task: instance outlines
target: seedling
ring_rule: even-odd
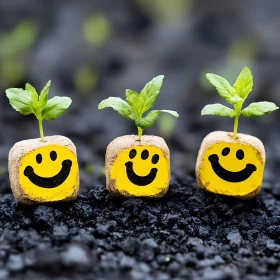
[[[118,97],[110,97],[104,100],[99,104],[98,109],[102,109],[110,107],[117,111],[121,115],[129,120],[134,121],[136,126],[138,130],[138,135],[140,141],[144,130],[151,127],[152,127],[155,122],[158,118],[161,112],[169,113],[178,119],[179,115],[177,112],[169,110],[152,110],[143,118],[143,114],[147,111],[153,106],[162,86],[164,76],[162,75],[156,77],[149,82],[145,86],[139,94],[133,90],[127,89],[126,92],[126,101]]]
[[[39,128],[41,141],[44,142],[44,137],[43,126],[42,124],[43,120],[54,120],[65,112],[72,102],[71,98],[67,97],[61,97],[57,96],[50,99],[48,99],[48,95],[51,83],[51,81],[48,81],[45,87],[44,87],[39,95],[33,86],[27,83],[25,89],[15,88],[11,88],[6,90],[6,94],[9,100],[12,107],[17,111],[24,115],[34,114],[38,121]]]
[[[106,152],[105,166],[106,184],[107,188],[112,195],[128,197],[162,197],[168,191],[170,176],[170,153],[168,147],[163,138],[150,135],[146,135],[142,136],[143,130],[152,126],[162,112],[166,112],[178,118],[179,116],[177,112],[168,110],[152,110],[145,116],[142,115],[149,110],[153,105],[158,95],[162,85],[164,76],[161,75],[151,80],[143,89],[139,94],[132,90],[126,90],[126,102],[120,98],[111,97],[101,102],[98,108],[101,109],[111,107],[121,115],[130,120],[134,121],[138,129],[138,135],[127,135],[119,137],[112,141],[108,146]]]
[[[271,102],[256,102],[252,103],[246,108],[242,110],[243,104],[246,99],[252,90],[253,86],[253,77],[251,72],[248,67],[244,67],[238,77],[234,85],[232,87],[227,80],[217,75],[209,73],[205,75],[210,82],[214,86],[221,97],[225,99],[228,103],[232,105],[234,109],[229,108],[221,104],[213,104],[207,105],[201,110],[201,115],[211,115],[226,116],[234,119],[234,123],[233,138],[236,140],[238,129],[238,124],[240,115],[247,117],[259,117],[272,112],[280,108]]]
[[[27,83],[25,89],[13,88],[7,89],[6,93],[12,107],[17,111],[24,115],[34,114],[38,121],[40,134],[40,138],[24,140],[16,143],[9,152],[9,174],[12,191],[15,197],[20,203],[29,204],[64,201],[71,201],[76,199],[79,189],[79,172],[77,158],[76,148],[70,139],[59,135],[44,137],[42,120],[55,120],[58,116],[62,115],[72,102],[70,98],[66,97],[54,97],[48,100],[48,95],[51,82],[49,81],[39,95],[33,86]]]
[[[270,113],[278,108],[274,103],[268,102],[259,102],[250,104],[247,108],[242,109],[243,104],[251,91],[253,86],[253,78],[251,72],[246,66],[239,75],[233,87],[222,77],[212,74],[206,75],[211,84],[215,86],[220,96],[233,106],[234,110],[220,104],[207,105],[201,112],[202,115],[213,115],[226,116],[234,118],[234,129],[233,133],[222,131],[216,131],[211,133],[205,137],[201,145],[197,160],[196,169],[197,186],[214,193],[237,197],[243,199],[248,199],[253,197],[260,191],[264,170],[266,156],[263,143],[256,137],[249,135],[237,133],[238,129],[238,123],[240,115],[247,117],[258,117]]]

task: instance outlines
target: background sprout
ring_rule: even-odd
[[[58,116],[62,115],[72,102],[71,98],[67,97],[61,97],[57,96],[50,99],[48,99],[48,95],[51,81],[48,82],[39,95],[33,86],[27,83],[25,89],[15,88],[11,88],[6,90],[6,94],[9,100],[12,107],[17,111],[24,115],[34,114],[38,121],[41,140],[44,143],[44,136],[43,127],[42,123],[44,119],[47,120],[55,120]]]
[[[193,2],[192,0],[177,0],[176,2],[168,0],[155,0],[151,1],[147,0],[134,0],[139,7],[143,10],[143,12],[153,20],[165,23],[177,23],[183,20],[185,16],[190,9],[191,6]]]
[[[141,140],[142,134],[144,129],[152,127],[155,122],[158,118],[161,112],[169,113],[178,119],[179,115],[177,112],[168,110],[153,110],[148,113],[145,117],[142,117],[144,113],[150,109],[153,105],[158,95],[162,85],[164,76],[162,75],[156,77],[149,82],[145,86],[139,94],[133,90],[127,89],[126,92],[126,101],[120,98],[116,97],[110,97],[104,100],[99,104],[98,109],[102,109],[110,107],[117,111],[119,114],[128,119],[134,121],[137,127],[138,131],[139,140]]]
[[[93,92],[95,89],[98,83],[98,74],[96,70],[93,66],[85,64],[80,67],[75,74],[74,81],[75,87],[79,93],[83,95],[87,95]]]
[[[0,54],[0,80],[1,84],[8,86],[19,83],[22,81],[24,74],[26,68],[28,68],[25,62],[25,58],[29,51],[36,41],[38,36],[39,31],[37,26],[35,22],[31,20],[21,20],[15,27],[8,31],[4,32],[0,32],[0,39],[1,43]]]
[[[84,22],[83,29],[84,36],[87,42],[94,46],[95,47],[100,47],[104,45],[110,37],[112,30],[111,31],[111,26],[109,22],[103,14],[99,13],[98,13],[86,18]]]
[[[173,118],[172,115],[164,114],[166,115],[162,115],[162,116],[159,120],[158,124],[158,128],[160,133],[163,138],[170,138],[173,134],[175,127],[176,119]]]
[[[238,77],[234,85],[232,87],[228,81],[221,77],[217,75],[208,73],[206,76],[209,81],[216,89],[221,97],[234,107],[234,109],[231,109],[221,104],[211,104],[204,107],[201,112],[201,115],[212,115],[225,116],[229,117],[234,118],[234,129],[233,136],[235,140],[238,129],[238,124],[239,118],[241,114],[246,117],[257,117],[262,116],[280,108],[271,102],[258,102],[252,103],[246,108],[242,110],[242,107],[244,102],[252,90],[253,84],[253,77],[249,68],[248,67],[244,67]]]

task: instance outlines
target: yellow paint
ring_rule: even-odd
[[[158,148],[153,146],[144,145],[142,146],[134,146],[124,150],[119,154],[110,169],[110,180],[115,180],[114,188],[120,193],[124,194],[126,196],[138,196],[143,197],[156,196],[166,191],[169,185],[169,180],[170,166],[169,159],[165,157],[165,156],[162,150]],[[145,186],[140,186],[136,185],[130,181],[127,175],[125,163],[129,162],[129,161],[133,162],[133,169],[135,173],[139,176],[146,176],[150,173],[152,168],[157,168],[157,173],[155,179],[149,184]],[[145,160],[141,159],[141,152],[146,149],[149,153],[149,157]],[[152,158],[154,154],[159,154],[159,161],[155,164],[152,163]],[[130,159],[129,154],[132,149],[135,149],[137,153],[133,159]]]
[[[220,142],[209,146],[202,156],[202,161],[199,168],[198,175],[202,184],[208,191],[216,193],[221,194],[232,196],[244,196],[253,192],[257,190],[261,186],[264,169],[264,162],[259,151],[251,146],[239,143],[234,143]],[[253,172],[249,178],[241,182],[229,182],[222,179],[214,172],[211,164],[209,160],[209,156],[214,154],[218,155],[220,165],[225,169],[232,172],[238,172],[246,168],[247,164],[254,164],[257,170]],[[241,160],[237,159],[236,152],[240,149],[242,149],[244,153],[244,158]],[[222,155],[222,152],[225,147],[231,148],[229,154],[225,156]]]
[[[22,157],[19,168],[19,180],[20,186],[24,194],[30,199],[34,201],[43,202],[47,202],[60,201],[65,199],[71,196],[76,192],[79,185],[79,175],[77,159],[75,154],[65,146],[55,145],[46,145],[48,146],[41,147],[33,151],[28,153]],[[62,167],[62,162],[65,160],[71,160],[72,164],[70,172],[66,180],[60,185],[54,188],[46,188],[40,187],[32,183],[27,176],[24,175],[24,171],[27,166],[31,166],[34,170],[37,175],[45,178],[49,178],[54,176],[58,174]],[[50,154],[54,150],[57,154],[57,159],[54,161],[50,159]],[[36,155],[41,153],[42,157],[42,162],[38,163],[36,160]]]

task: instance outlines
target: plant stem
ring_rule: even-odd
[[[234,106],[235,110],[234,128],[233,137],[235,141],[237,137],[238,128],[239,116],[240,118],[242,106],[244,101],[243,101],[239,103],[238,103]]]
[[[238,129],[238,125],[239,115],[236,115],[234,121],[234,134],[233,137],[235,141],[236,139]]]
[[[139,127],[137,127],[138,131],[138,135],[139,139],[138,137],[139,141],[141,141],[141,138],[143,133],[143,129]]]
[[[38,119],[39,127],[40,134],[41,142],[44,142],[44,138],[43,125],[42,124],[43,120],[42,119]]]

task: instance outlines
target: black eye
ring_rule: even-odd
[[[152,160],[153,165],[154,164],[158,163],[159,159],[159,155],[158,154],[154,154],[156,155],[153,155]]]
[[[227,147],[222,150],[222,154],[223,156],[227,156],[230,152],[230,148]]]
[[[55,161],[57,158],[57,153],[54,151],[53,150],[50,154],[50,157],[52,161]]]
[[[133,159],[136,155],[137,153],[135,149],[132,149],[129,154],[130,159]]]
[[[239,149],[236,153],[236,155],[237,159],[242,160],[244,158],[244,154],[243,150]]]
[[[41,154],[37,154],[36,156],[36,160],[39,165],[42,161],[42,155]]]
[[[149,157],[149,154],[148,149],[147,151],[146,149],[142,151],[141,156],[142,159],[145,160]]]

